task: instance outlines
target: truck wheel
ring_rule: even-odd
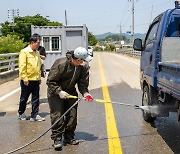
[[[155,103],[153,102],[155,98],[154,99],[155,92],[152,88],[148,89],[150,88],[146,85],[143,90],[142,103],[143,106],[153,105]],[[145,121],[149,122],[153,122],[156,118],[153,114],[153,117],[152,114],[146,110],[143,110],[143,117]]]

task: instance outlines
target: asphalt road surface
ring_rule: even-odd
[[[67,154],[115,154],[162,154],[167,154],[180,153],[180,123],[177,122],[176,113],[170,113],[170,117],[166,118],[157,118],[154,123],[149,124],[143,121],[142,115],[142,111],[133,107],[114,104],[105,104],[94,101],[91,103],[86,102],[83,100],[79,102],[78,111],[78,123],[76,131],[76,137],[80,142],[80,144],[75,146],[63,146],[62,151],[54,151],[52,146],[53,142],[50,138],[51,131],[49,132],[37,141],[34,143],[16,153],[54,154],[58,153]],[[116,102],[137,105],[141,105],[141,96],[142,94],[139,83],[139,61],[138,59],[125,56],[119,54],[101,53],[94,53],[94,57],[90,65],[90,84],[89,88],[91,93],[95,99],[99,99]],[[19,79],[14,80],[0,85],[0,136],[0,153],[6,153],[22,146],[28,143],[48,129],[50,125],[49,108],[46,93],[46,79],[42,79],[40,98],[40,115],[46,118],[46,121],[40,122],[21,121],[17,119],[17,114],[20,92],[19,83]],[[31,108],[31,104],[29,104],[25,114],[30,116]]]

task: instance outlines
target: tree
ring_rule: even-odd
[[[107,44],[105,50],[110,51],[114,51],[115,49],[115,45],[113,44]]]
[[[95,36],[90,32],[88,32],[88,45],[93,46],[97,44],[97,40]]]
[[[24,49],[25,43],[22,41],[24,40],[19,38],[21,37],[14,35],[9,35],[9,34],[6,36],[1,36],[0,39],[0,54],[7,53],[19,52],[23,47]]]
[[[46,18],[45,18],[39,14],[38,14],[34,16],[17,17],[15,19],[15,25],[12,25],[8,22],[6,22],[1,25],[3,27],[1,28],[2,34],[3,36],[7,36],[8,34],[15,35],[19,36],[22,40],[23,38],[25,42],[28,42],[31,34],[31,25],[38,26],[61,26],[62,24],[63,23],[53,22],[52,22]]]

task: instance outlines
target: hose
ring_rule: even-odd
[[[16,149],[9,152],[3,154],[10,154],[18,151],[28,146],[36,141],[46,134],[47,132],[51,130],[51,128],[59,122],[73,107],[78,104],[81,99],[82,98],[78,98],[78,99],[65,113],[52,125],[50,126],[52,127],[50,127],[45,131],[43,132],[45,133],[43,133],[28,143]]]
[[[78,104],[81,99],[86,99],[84,98],[83,98],[75,96],[69,95],[68,98],[77,99],[78,99],[63,115],[50,127],[43,133],[34,139],[30,142],[16,149],[9,152],[3,154],[10,154],[20,150],[28,146],[36,141],[46,134],[46,133],[50,131],[50,129],[60,121],[73,107]],[[129,104],[114,102],[109,101],[98,99],[94,99],[94,101],[96,101],[98,103],[106,103],[117,104],[121,105],[130,106],[137,108],[141,108],[140,109],[143,107],[136,105]]]

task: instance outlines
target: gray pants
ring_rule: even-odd
[[[70,140],[74,138],[75,133],[74,132],[76,128],[77,122],[77,105],[76,105],[66,114],[64,118],[63,118],[52,128],[52,132],[51,136],[52,140],[58,139],[60,140],[62,139],[62,135],[64,135],[64,137],[66,140]],[[74,99],[60,99],[58,95],[52,95],[48,96],[49,105],[50,109],[50,113],[51,123],[53,125],[68,109],[78,100]]]

